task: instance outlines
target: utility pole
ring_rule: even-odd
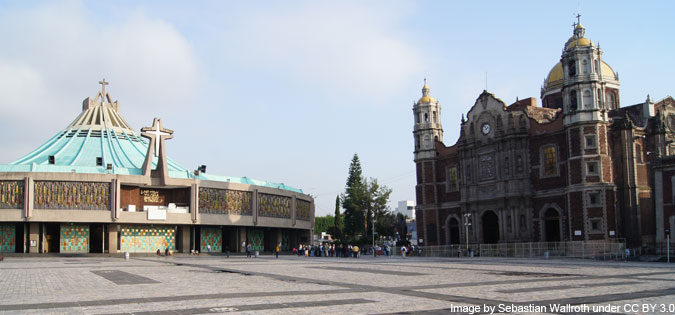
[[[468,230],[469,232],[469,226],[471,226],[471,222],[470,221],[471,217],[471,213],[466,213],[463,215],[465,220],[464,224],[466,233],[465,232],[466,244],[466,250],[467,256],[469,253],[468,251],[469,247],[468,245],[469,241],[469,235]]]

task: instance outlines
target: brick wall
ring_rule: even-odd
[[[583,231],[581,236],[575,236],[574,233],[575,230],[579,230],[584,231],[584,222],[585,220],[583,214],[583,199],[582,192],[569,192],[570,214],[571,218],[570,219],[571,231],[572,235],[571,236],[572,240],[584,240]]]
[[[574,128],[569,130],[569,137],[571,157],[575,157],[580,155],[581,151],[580,134],[580,132],[578,128]]]

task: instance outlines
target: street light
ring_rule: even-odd
[[[471,226],[471,222],[470,221],[471,217],[471,213],[466,213],[463,215],[465,220],[464,224],[466,232],[465,236],[466,240],[466,249],[468,255],[468,250],[469,235],[468,232],[469,226]]]
[[[376,257],[377,253],[375,247],[375,227],[376,219],[374,215],[373,216],[372,222],[373,240],[373,248],[372,246],[374,257]]]

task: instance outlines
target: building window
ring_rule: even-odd
[[[438,123],[436,111],[433,111],[433,121],[434,123]]]
[[[568,63],[568,73],[570,77],[571,77],[576,75],[576,69],[575,62],[574,60],[570,60]]]
[[[457,167],[458,166],[454,165],[448,168],[448,190],[451,191],[456,191],[458,190],[457,171]]]
[[[588,193],[588,206],[599,206],[601,205],[600,198],[600,193],[596,192],[590,192],[592,193]]]
[[[469,164],[467,164],[466,169],[466,174],[465,178],[467,182],[470,182],[471,180],[471,174],[472,170],[471,169],[471,165]]]
[[[637,163],[643,163],[643,157],[642,148],[640,144],[636,144],[635,147],[635,158]]]
[[[592,108],[593,106],[593,98],[590,90],[587,90],[583,92],[583,98],[584,108]]]
[[[544,176],[554,176],[558,174],[557,155],[556,146],[551,145],[543,148],[544,162],[544,167],[543,172]]]
[[[416,121],[416,123],[420,123],[420,115],[422,114],[417,114],[419,115],[415,115]]]
[[[587,167],[587,176],[596,175],[600,174],[599,173],[598,162],[594,161],[595,162],[588,162],[586,163]]]
[[[576,111],[577,109],[577,95],[575,90],[572,90],[570,93],[570,110],[572,111]]]
[[[585,137],[585,147],[588,149],[596,148],[596,139],[595,135],[588,135],[586,136]]]
[[[608,92],[607,94],[606,92],[606,101],[608,109],[610,109],[611,110],[615,108],[615,97],[613,93],[612,92]]]
[[[424,113],[424,121],[428,123],[429,121],[428,113]]]
[[[590,226],[591,232],[595,233],[599,233],[602,232],[602,219],[598,218],[594,218],[596,219],[590,219]]]

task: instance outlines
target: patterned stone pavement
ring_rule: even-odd
[[[575,260],[534,260],[495,258],[404,258],[399,257],[321,258],[286,256],[263,256],[256,258],[213,256],[176,256],[168,257],[134,256],[128,261],[120,257],[85,255],[80,257],[50,256],[27,257],[10,256],[0,263],[0,314],[198,314],[221,313],[254,314],[318,314],[332,312],[348,314],[461,314],[498,312],[567,314],[578,313],[599,313],[652,314],[675,313],[675,266],[656,263]]]

